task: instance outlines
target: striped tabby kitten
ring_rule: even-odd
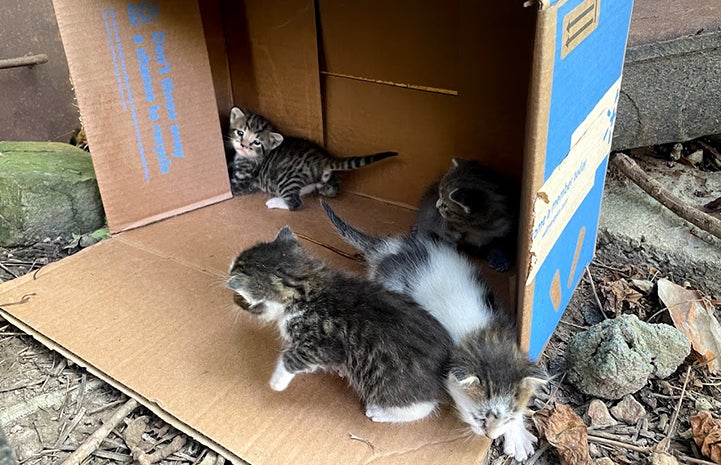
[[[294,137],[285,137],[275,131],[270,122],[260,115],[249,113],[235,107],[231,109],[228,139],[236,152],[229,168],[233,195],[242,195],[257,191],[262,191],[276,196],[266,202],[266,207],[293,210],[299,209],[302,203],[302,196],[316,191],[320,194],[329,197],[335,197],[339,191],[340,183],[335,171],[354,170],[389,157],[397,156],[397,152],[383,152],[365,156],[342,158],[336,158],[318,144],[302,138]]]
[[[227,284],[236,294],[235,302],[249,312],[268,322],[277,323],[284,347],[270,380],[270,388],[277,391],[285,390],[295,375],[320,370],[333,371],[346,378],[365,404],[365,415],[376,422],[404,422],[418,420],[432,413],[444,395],[443,376],[451,343],[448,333],[434,318],[406,296],[387,290],[378,284],[329,269],[325,264],[304,250],[291,230],[285,226],[272,242],[259,244],[242,252],[232,263]]]
[[[331,221],[344,239],[363,253],[369,266],[369,277],[388,288],[408,295],[434,316],[448,331],[453,341],[446,381],[446,387],[462,420],[468,424],[474,433],[494,439],[503,436],[505,453],[521,461],[532,455],[536,438],[524,427],[523,418],[526,405],[545,377],[542,371],[531,363],[516,342],[516,332],[506,313],[496,309],[492,295],[473,264],[449,244],[421,233],[383,238],[374,237],[350,226],[337,216],[329,206],[322,201],[323,206]]]
[[[453,166],[443,175],[439,181],[431,186],[422,197],[414,230],[429,234],[450,243],[475,252],[481,252],[488,260],[491,267],[499,271],[506,271],[514,264],[519,213],[520,191],[519,186],[485,167],[476,161],[453,158]]]

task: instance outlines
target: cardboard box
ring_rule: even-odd
[[[167,421],[235,461],[256,464],[307,463],[478,463],[488,450],[486,439],[467,441],[460,422],[447,407],[438,418],[405,425],[374,424],[364,417],[359,401],[336,376],[302,375],[282,394],[266,387],[279,347],[276,328],[261,327],[231,314],[231,293],[222,286],[229,262],[240,249],[273,237],[281,226],[290,224],[309,248],[338,268],[363,272],[351,249],[339,239],[312,198],[300,212],[266,211],[261,194],[230,199],[221,130],[234,103],[270,117],[284,133],[310,137],[342,156],[397,149],[401,156],[346,176],[343,195],[332,203],[342,217],[375,233],[406,232],[414,217],[413,207],[425,186],[448,168],[452,156],[481,159],[523,182],[520,258],[515,272],[493,278],[518,315],[520,341],[534,359],[539,356],[593,253],[602,190],[617,101],[632,0],[550,0],[525,7],[520,0],[488,3],[461,1],[442,5],[426,0],[343,2],[324,0],[171,1],[59,0],[53,1],[113,237],[29,276],[0,285],[0,315],[143,403]]]

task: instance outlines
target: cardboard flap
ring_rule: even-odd
[[[277,327],[260,325],[252,316],[232,313],[232,294],[223,284],[228,264],[238,251],[260,240],[273,240],[280,225],[289,224],[300,235],[315,238],[313,243],[302,239],[303,245],[337,268],[362,272],[362,265],[330,250],[340,243],[317,203],[312,202],[299,213],[260,210],[261,196],[251,196],[224,202],[119,235],[38,271],[34,279],[30,275],[0,286],[0,303],[13,303],[32,293],[27,303],[0,307],[0,314],[144,404],[167,421],[239,464],[242,459],[252,464],[415,464],[478,463],[488,449],[488,440],[481,438],[468,439],[465,429],[448,405],[434,418],[409,424],[379,424],[366,419],[360,401],[339,376],[319,374],[298,375],[285,392],[273,392],[267,385],[280,349]],[[413,212],[355,196],[346,196],[338,209],[348,221],[378,233],[407,231]],[[328,240],[331,248],[315,244]]]
[[[111,231],[116,232],[151,222],[230,197],[229,186],[216,103],[201,19],[196,1],[159,0],[147,3],[85,0],[79,1],[55,0],[54,6],[93,160],[100,190]]]

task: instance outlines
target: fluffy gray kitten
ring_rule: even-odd
[[[526,406],[535,391],[546,380],[543,371],[530,362],[516,342],[515,328],[505,312],[497,310],[491,293],[475,267],[450,244],[422,233],[381,238],[372,236],[349,225],[337,216],[325,202],[321,201],[330,220],[344,239],[363,253],[369,266],[369,278],[391,289],[401,292],[411,297],[435,317],[449,332],[453,341],[446,384],[461,419],[468,424],[473,432],[494,439],[503,436],[505,453],[521,461],[532,455],[536,439],[524,426],[523,417]]]
[[[429,187],[419,202],[419,210],[413,230],[436,237],[447,242],[486,256],[491,267],[499,271],[506,271],[512,266],[516,255],[516,243],[519,211],[520,189],[516,183],[504,178],[476,161],[453,158],[451,168],[435,183]]]
[[[235,153],[229,167],[232,191],[234,195],[242,195],[258,191],[262,191],[275,196],[266,202],[266,207],[293,210],[299,209],[302,204],[302,197],[315,191],[324,196],[333,197],[337,195],[340,185],[336,171],[354,170],[389,157],[397,156],[397,152],[383,152],[365,156],[342,158],[336,158],[321,146],[311,141],[296,137],[284,137],[276,131],[268,120],[259,115],[250,113],[235,107],[231,109],[229,130],[227,138]]]
[[[388,290],[376,283],[329,269],[324,263],[304,250],[291,230],[285,226],[272,242],[258,244],[242,252],[232,263],[227,284],[236,294],[235,302],[263,320],[277,324],[285,345],[270,380],[270,387],[277,391],[284,391],[296,374],[327,370],[345,377],[364,402],[366,416],[377,422],[404,422],[418,420],[432,413],[444,395],[443,378],[451,344],[449,335],[440,323],[408,297]]]

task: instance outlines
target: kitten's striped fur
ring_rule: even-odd
[[[371,281],[332,270],[301,247],[292,231],[285,226],[273,242],[260,243],[240,253],[231,265],[228,285],[236,294],[235,302],[247,311],[268,322],[277,323],[284,347],[270,381],[270,388],[279,391],[284,390],[296,374],[309,373],[318,369],[336,372],[344,377],[365,403],[367,417],[379,422],[401,422],[417,420],[431,414],[444,396],[443,378],[451,342],[448,334],[438,321],[405,295],[393,292]]]
[[[396,156],[397,152],[383,152],[365,156],[342,158],[336,158],[321,146],[311,141],[296,137],[285,137],[275,131],[270,122],[263,117],[234,107],[231,111],[228,138],[236,153],[230,166],[231,186],[234,195],[242,195],[259,190],[276,196],[265,203],[270,208],[280,208],[295,210],[300,208],[303,196],[315,191],[324,196],[333,197],[337,195],[340,185],[335,171],[355,170],[386,158]]]

